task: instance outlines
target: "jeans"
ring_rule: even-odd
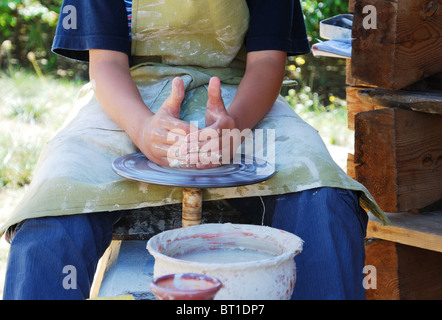
[[[294,233],[304,240],[303,251],[295,257],[298,274],[292,299],[365,299],[365,291],[362,285],[365,256],[364,241],[367,219],[366,213],[360,208],[357,195],[352,191],[330,188],[320,188],[296,193],[274,196],[247,198],[229,200],[232,205],[248,214],[254,223],[267,225]],[[98,261],[112,240],[112,226],[118,219],[121,213],[92,213],[67,216],[36,218],[25,221],[16,232],[11,244],[4,290],[4,299],[84,299],[89,297],[89,293]]]
[[[365,290],[363,286],[363,269],[365,262],[365,248],[364,241],[368,219],[366,212],[360,207],[357,194],[349,190],[329,188],[321,188],[294,193],[258,198],[236,199],[230,201],[231,205],[246,213],[253,213],[250,217],[255,224],[263,224],[290,232],[300,237],[304,242],[302,253],[295,256],[296,270],[296,280],[292,300],[365,300]]]

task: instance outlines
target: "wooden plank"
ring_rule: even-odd
[[[408,212],[390,213],[386,213],[392,224],[391,226],[383,226],[369,213],[369,221],[367,229],[367,237],[377,238],[407,245],[433,251],[442,252],[442,211],[436,211],[434,212],[430,212],[415,214]]]
[[[437,114],[442,115],[442,91],[435,91],[421,92],[415,91],[411,92],[402,90],[398,91],[392,91],[376,88],[372,88],[349,86],[346,90],[348,128],[354,131],[354,118],[357,113],[366,111],[384,109],[382,108],[393,107],[402,108],[415,111]]]
[[[404,108],[416,111],[438,114],[442,115],[442,91],[429,91],[425,92],[411,91],[392,91],[376,88],[360,88],[356,90],[357,99],[354,95],[354,92],[350,93],[353,100],[358,100],[359,103],[365,104],[371,106],[393,107]],[[350,101],[351,104],[356,102]]]
[[[442,198],[442,137],[442,116],[394,108],[385,108],[385,109],[356,113],[355,120],[355,146],[354,161],[357,165],[355,167],[355,179],[365,185],[383,210],[389,212],[398,212],[422,208],[431,204]]]
[[[117,261],[121,245],[122,240],[112,240],[111,243],[99,261],[97,267],[93,282],[91,286],[90,297],[92,299],[97,298],[100,290],[102,281],[104,277],[107,272],[112,266]]]
[[[353,34],[351,67],[352,77],[360,81],[391,90],[399,90],[431,75],[442,71],[442,0],[356,0],[354,7]],[[370,12],[362,12],[368,5],[377,10],[372,12],[376,18],[376,29],[367,26],[367,17]]]

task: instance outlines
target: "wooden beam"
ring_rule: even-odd
[[[346,84],[350,86],[367,87],[377,87],[369,83],[353,77],[352,74],[351,63],[351,59],[346,59]]]
[[[355,169],[355,179],[366,186],[382,209],[387,212],[398,212],[422,208],[442,199],[442,116],[395,108],[386,108],[378,110],[362,112],[355,115],[355,151],[354,155]]]
[[[390,90],[399,90],[431,75],[442,71],[442,0],[355,0],[354,9],[352,53],[351,66],[352,77],[361,81]],[[376,16],[376,25],[371,24],[375,29],[367,26],[369,12],[364,13],[364,8],[375,8],[376,10],[370,12]]]

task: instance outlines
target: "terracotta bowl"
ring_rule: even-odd
[[[150,285],[151,290],[157,300],[213,300],[213,299],[223,284],[216,278],[201,274],[189,273],[180,274],[170,274],[154,279]]]

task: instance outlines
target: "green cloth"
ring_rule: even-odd
[[[221,1],[203,0],[133,0],[132,7],[132,54],[136,56],[149,57],[160,57],[160,62],[171,65],[195,65],[205,67],[224,67],[228,66],[242,45],[249,24],[249,11],[245,0],[225,0]]]
[[[81,89],[78,99],[78,111],[74,116],[47,145],[41,155],[32,181],[23,199],[0,229],[0,235],[10,226],[23,220],[36,217],[131,209],[177,203],[182,202],[182,189],[177,187],[160,186],[128,180],[117,175],[111,168],[112,162],[118,157],[138,151],[126,133],[121,130],[102,109],[95,98],[91,83]],[[262,183],[238,187],[204,189],[203,200],[215,200],[241,197],[262,196],[295,192],[326,186],[360,191],[360,202],[385,225],[390,223],[365,187],[352,179],[333,161],[317,131],[298,117],[284,99],[279,97],[270,111],[255,129],[263,129],[264,135],[274,133],[274,144],[263,144],[270,150],[274,147],[277,172],[272,178]],[[165,63],[144,62],[132,68],[131,73],[147,106],[155,113],[170,93],[172,79],[178,75],[184,80],[186,95],[181,108],[181,118],[187,121],[197,121],[200,127],[204,127],[205,107],[207,100],[207,87],[211,76],[217,75],[222,80],[222,94],[227,108],[233,99],[243,72],[243,66],[237,59],[241,54],[240,45],[234,50],[221,50],[224,56],[219,66],[211,60],[206,60],[205,67],[199,66],[173,65]],[[134,1],[136,8],[147,8],[149,4],[185,3],[190,4],[196,1],[142,1]],[[144,9],[135,21],[139,27],[150,15]],[[222,9],[218,14],[211,12],[211,19],[232,18]],[[236,30],[241,43],[245,31],[244,27]],[[135,51],[135,55],[145,60],[150,59],[149,55]],[[244,1],[230,0],[222,3],[237,4]],[[139,28],[134,31],[138,37],[142,33]],[[243,12],[244,19],[248,18],[247,14]],[[175,45],[180,46],[178,37]],[[229,67],[223,66],[229,60]],[[199,40],[204,43],[205,36]],[[267,149],[262,154],[267,155]]]

